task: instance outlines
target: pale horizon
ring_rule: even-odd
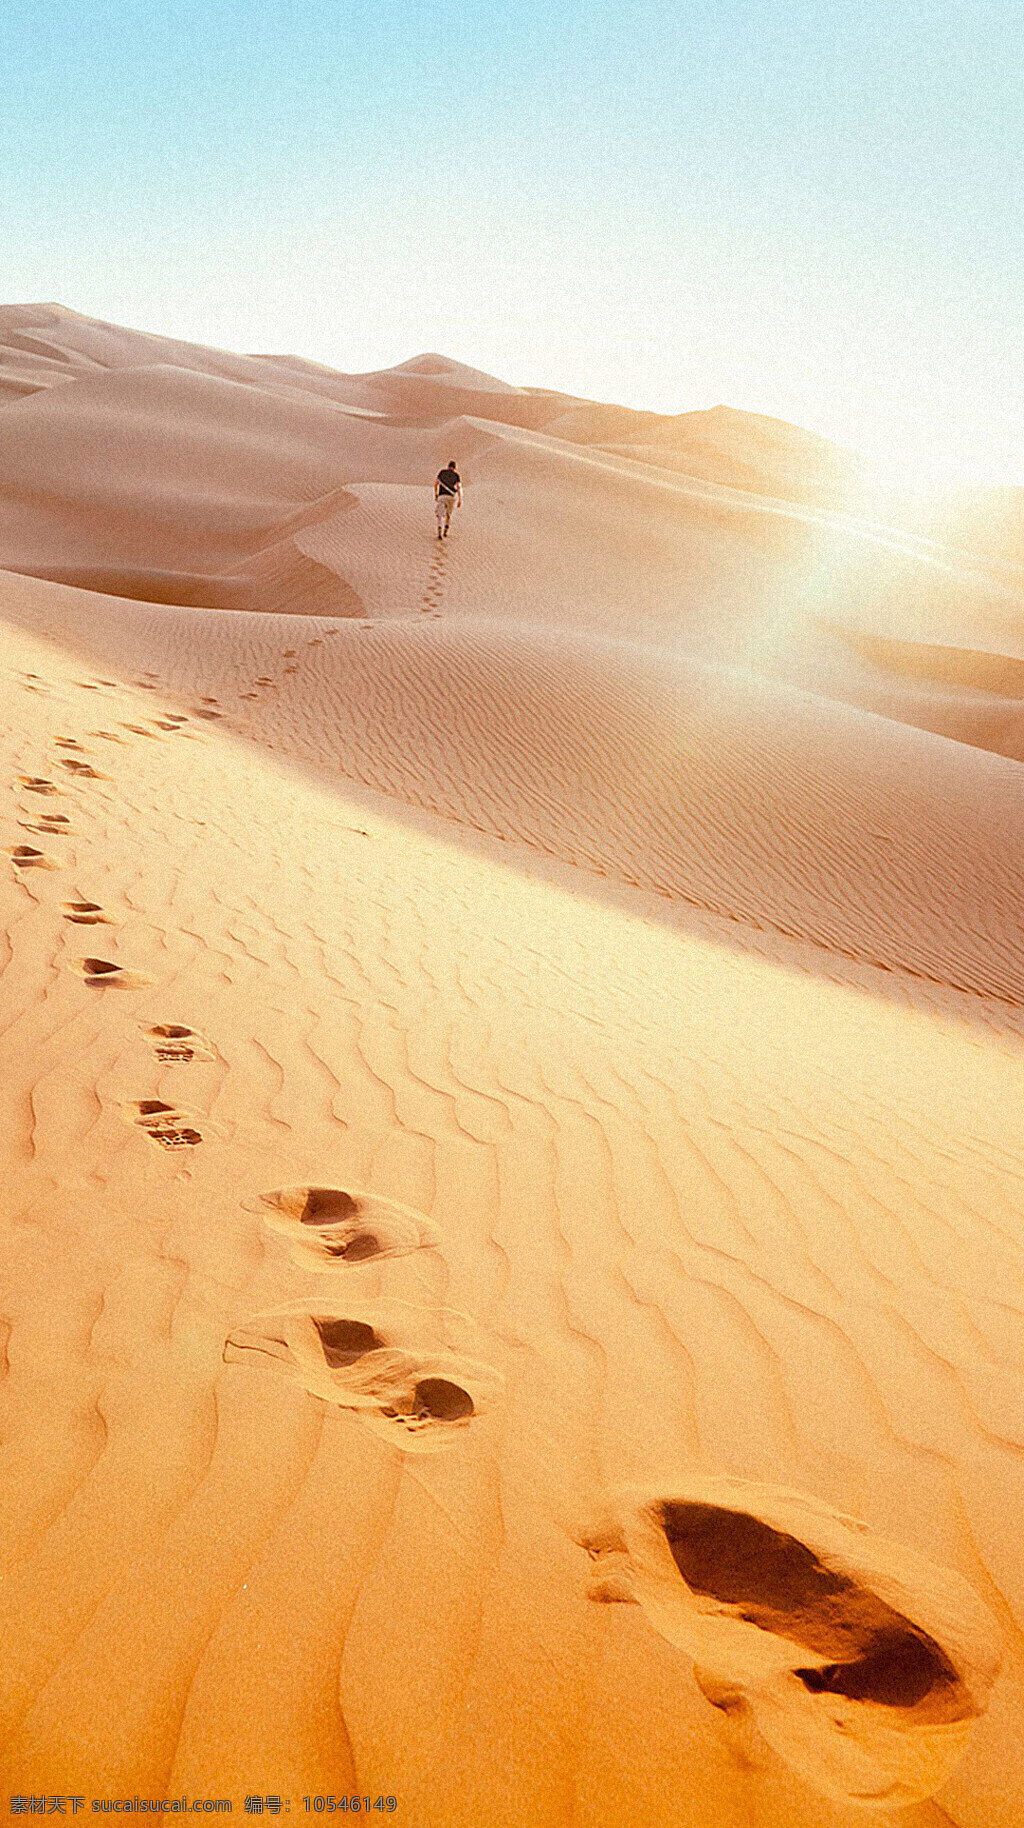
[[[6,299],[3,303],[20,306],[57,306],[83,316],[147,334],[165,337],[239,355],[296,357],[348,375],[380,372],[432,353],[520,388],[550,390],[597,403],[672,416],[705,411],[719,407],[780,421],[818,435],[867,465],[881,483],[920,493],[966,487],[1024,487],[1024,473],[998,473],[993,468],[960,466],[934,455],[931,462],[920,459],[916,468],[901,446],[885,440],[875,449],[865,435],[858,444],[854,430],[846,433],[839,424],[814,423],[810,414],[798,415],[769,402],[770,388],[758,402],[720,397],[707,390],[700,397],[678,402],[666,401],[664,388],[653,386],[646,397],[617,395],[593,385],[570,385],[548,373],[509,373],[499,354],[470,353],[435,343],[387,351],[378,359],[368,356],[358,361],[347,358],[343,347],[328,354],[325,349],[261,342],[204,335],[187,314],[177,325],[131,322],[125,317],[68,304],[66,299]]]

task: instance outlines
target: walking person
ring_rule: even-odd
[[[453,508],[462,505],[462,485],[455,459],[450,459],[446,467],[439,472],[434,484],[435,510],[437,522],[437,535],[440,540],[448,536]]]

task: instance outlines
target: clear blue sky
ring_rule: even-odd
[[[0,12],[0,300],[55,299],[87,314],[237,349],[297,352],[352,371],[381,366],[433,348],[511,379],[672,412],[722,401],[801,422],[909,470],[1024,481],[1024,366],[1020,331],[1024,278],[1024,23],[1015,0],[671,0],[207,0],[4,0]]]

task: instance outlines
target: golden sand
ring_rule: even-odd
[[[1019,1120],[1023,1004],[1019,592],[1010,532],[937,541],[875,523],[794,477],[793,447],[743,428],[629,440],[615,411],[508,388],[444,362],[349,378],[302,363],[218,355],[32,307],[0,315],[10,345],[0,515],[5,662],[4,1228],[0,1712],[4,1793],[227,1796],[394,1795],[414,1828],[847,1828],[897,1806],[909,1828],[1015,1828],[1020,1821],[1024,1288]],[[467,494],[448,544],[435,541],[429,481],[454,450]]]

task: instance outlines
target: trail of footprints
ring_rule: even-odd
[[[493,1368],[469,1355],[465,1348],[466,1318],[452,1310],[387,1299],[368,1301],[339,1288],[259,1315],[229,1335],[223,1352],[227,1362],[269,1362],[315,1397],[353,1413],[363,1425],[405,1452],[435,1452],[453,1445],[478,1417],[500,1398],[503,1380]],[[287,1238],[294,1260],[314,1272],[345,1271],[441,1246],[440,1230],[423,1213],[363,1190],[302,1184],[262,1193],[253,1206],[269,1228]]]
[[[814,1498],[780,1487],[733,1479],[695,1477],[689,1472],[659,1489],[626,1488],[613,1494],[607,1514],[577,1536],[591,1563],[590,1599],[639,1605],[653,1629],[691,1660],[695,1683],[749,1763],[779,1757],[816,1790],[830,1798],[890,1811],[928,1798],[947,1780],[987,1702],[1002,1661],[997,1623],[966,1582]],[[224,1361],[270,1366],[320,1401],[341,1409],[403,1452],[434,1452],[453,1446],[502,1394],[501,1374],[466,1351],[469,1322],[449,1308],[358,1295],[358,1270],[417,1252],[440,1252],[442,1233],[422,1212],[357,1188],[306,1184],[265,1191],[248,1207],[288,1243],[293,1260],[320,1277],[321,1291],[254,1317],[227,1335]],[[122,1115],[164,1152],[191,1150],[203,1141],[205,1118],[161,1099],[147,1097],[127,1106]],[[168,1021],[143,1028],[155,1059],[163,1067],[213,1060],[216,1052],[198,1030]],[[91,989],[137,988],[153,980],[103,957],[85,957],[71,966]],[[55,739],[65,770],[80,781],[103,779],[74,738]],[[6,849],[17,872],[61,868],[53,856],[24,842]],[[63,918],[75,924],[111,924],[101,905],[79,898],[62,903]],[[33,831],[70,832],[67,815],[42,813],[19,821]],[[436,557],[424,607],[436,614],[444,584],[443,548]],[[42,801],[60,792],[49,777],[21,775],[18,787]],[[188,720],[169,716],[154,723],[169,734]],[[47,693],[45,680],[24,674],[25,690]],[[156,731],[126,724],[120,727],[152,737]],[[80,682],[95,691],[114,682]],[[123,743],[113,731],[94,734]]]
[[[140,1129],[162,1150],[196,1147],[215,1128],[192,1112],[153,1097],[130,1104],[123,1113],[127,1121]],[[215,1060],[216,1052],[199,1032],[182,1024],[162,1023],[145,1030],[156,1062],[163,1066]],[[70,960],[70,968],[91,990],[138,989],[153,984],[152,976],[100,956],[91,955]],[[55,754],[54,766],[79,783],[108,782],[113,778],[90,762],[88,748],[75,737],[61,734],[51,739]],[[98,902],[78,897],[60,903],[63,920],[81,926],[118,926],[121,921]],[[64,866],[56,856],[22,842],[5,849],[17,875],[30,870],[56,871]],[[32,808],[32,813],[17,820],[23,828],[55,837],[74,836],[75,828],[69,814]],[[120,729],[153,739],[157,733],[187,735],[188,716],[168,712],[146,725],[124,722]],[[51,776],[22,773],[15,777],[15,789],[42,801],[58,797],[63,790]],[[22,674],[20,679],[24,689],[50,697],[49,683],[36,674]],[[98,679],[76,682],[82,690],[117,690],[117,682]],[[92,733],[96,738],[123,746],[127,739],[114,730],[98,729]],[[220,716],[213,699],[204,699],[196,716]],[[135,682],[142,687],[157,690],[157,676],[150,674]]]
[[[462,1350],[466,1318],[451,1311],[395,1301],[368,1303],[330,1291],[323,1298],[297,1303],[260,1317],[228,1336],[224,1357],[269,1357],[315,1397],[355,1414],[368,1427],[407,1451],[437,1451],[452,1444],[501,1393],[500,1375]],[[301,1266],[320,1274],[440,1248],[440,1232],[424,1214],[366,1192],[312,1185],[279,1189],[260,1196],[259,1209],[269,1228],[285,1236]],[[185,1107],[152,1096],[127,1104],[121,1115],[165,1153],[189,1150],[201,1144],[211,1125]],[[163,1067],[211,1061],[216,1053],[204,1036],[187,1025],[165,1022],[144,1029],[155,1059]],[[72,960],[71,968],[91,990],[140,989],[154,981],[145,973],[95,954]],[[75,737],[54,738],[58,766],[79,782],[107,780]],[[75,925],[115,925],[114,918],[98,903],[81,897],[61,903],[62,918]],[[31,846],[18,844],[8,851],[17,869],[59,868],[57,861]],[[120,729],[147,737],[176,732],[187,719],[167,716],[149,725],[122,723]],[[46,800],[61,790],[48,776],[21,775],[20,789]],[[68,815],[44,813],[32,820],[32,827],[71,831]],[[204,697],[194,716],[220,716],[214,699]],[[95,734],[118,743],[125,741],[114,731]],[[274,685],[266,674],[255,681],[264,688]],[[81,682],[96,691],[109,682]],[[150,687],[154,675],[135,682]]]
[[[578,1538],[592,1562],[591,1599],[640,1605],[654,1629],[692,1660],[694,1680],[749,1763],[779,1758],[829,1798],[889,1810],[927,1799],[946,1781],[984,1711],[1002,1660],[999,1627],[967,1583],[815,1499],[775,1486],[684,1475],[669,1488],[617,1492],[608,1516]],[[269,1363],[315,1397],[350,1411],[369,1429],[407,1452],[430,1452],[451,1446],[502,1393],[501,1376],[467,1353],[457,1338],[463,1317],[398,1301],[361,1299],[340,1289],[259,1315],[229,1335],[223,1355],[228,1362]],[[441,1246],[438,1229],[418,1211],[355,1189],[305,1184],[269,1191],[255,1203],[267,1226],[289,1240],[294,1259],[314,1270],[343,1270]]]
[[[421,610],[424,614],[439,617],[447,583],[447,546],[445,540],[438,540],[429,566],[426,586],[420,604]]]

